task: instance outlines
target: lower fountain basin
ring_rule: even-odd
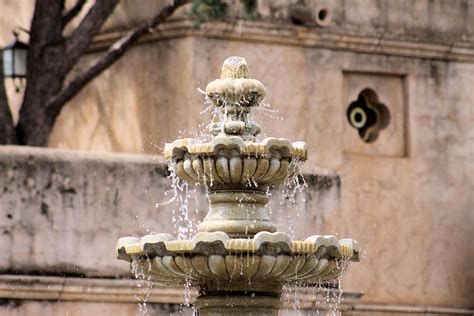
[[[200,232],[192,240],[175,240],[173,236],[166,234],[147,235],[142,238],[129,237],[121,238],[117,244],[118,258],[134,262],[137,268],[153,280],[161,283],[178,284],[192,284],[207,292],[222,291],[249,291],[271,293],[279,293],[284,284],[309,285],[333,279],[340,275],[345,261],[358,261],[359,255],[357,243],[351,239],[338,240],[333,236],[312,236],[303,241],[293,241],[284,233],[260,232],[251,239],[236,238],[232,239],[224,232]]]

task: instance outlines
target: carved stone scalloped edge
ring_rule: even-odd
[[[118,258],[126,261],[137,257],[136,265],[156,282],[173,284],[189,282],[209,291],[242,291],[250,288],[254,291],[279,292],[283,284],[307,285],[333,279],[342,273],[343,267],[338,260],[358,261],[359,250],[356,241],[349,239],[338,240],[333,236],[312,236],[303,241],[292,241],[288,235],[280,232],[273,233],[261,232],[255,235],[253,239],[232,239],[222,232],[201,232],[190,240],[176,240],[171,235],[165,234],[148,235],[140,239],[133,237],[121,238],[117,244]]]
[[[223,79],[217,79],[209,83],[206,88],[206,94],[212,99],[217,95],[222,97],[232,102],[238,102],[243,96],[248,95],[254,93],[258,96],[257,98],[257,102],[252,103],[252,105],[257,105],[259,100],[263,99],[266,93],[264,85],[259,81],[255,79],[243,78],[227,78]]]
[[[242,238],[232,239],[224,232],[199,232],[191,240],[176,240],[172,235],[166,234],[159,234],[147,235],[141,238],[131,237],[124,237],[119,239],[117,245],[117,255],[119,259],[130,261],[132,256],[159,256],[189,254],[196,254],[209,255],[215,253],[221,254],[244,253],[267,255],[277,255],[281,253],[293,255],[309,255],[313,254],[317,257],[327,256],[331,258],[347,259],[353,261],[359,261],[359,250],[357,242],[351,239],[343,239],[339,240],[335,237],[331,235],[316,235],[309,237],[303,241],[292,241],[287,234],[280,232],[271,233],[267,232],[259,232],[251,239],[246,239]]]
[[[214,157],[199,157],[201,156],[190,157],[186,155],[184,159],[177,161],[174,167],[175,172],[178,177],[190,184],[204,183],[211,188],[216,188],[218,187],[226,189],[238,187],[238,188],[254,190],[258,188],[262,190],[266,187],[283,182],[285,179],[293,177],[298,170],[298,164],[294,163],[290,163],[290,159],[280,157],[279,153],[274,153],[271,158],[246,156],[243,157],[237,153],[222,154]]]
[[[305,142],[295,142],[291,143],[288,139],[270,137],[266,138],[260,142],[244,141],[240,136],[216,136],[212,141],[205,143],[201,143],[192,138],[178,139],[170,143],[165,144],[164,154],[166,158],[182,159],[185,153],[201,155],[216,155],[222,149],[238,149],[242,155],[267,156],[274,150],[279,151],[283,158],[288,158],[293,157],[302,160],[307,160],[307,146]]]

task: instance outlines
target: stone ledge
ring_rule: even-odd
[[[0,299],[29,300],[64,301],[114,303],[138,303],[146,294],[148,288],[146,284],[141,289],[137,287],[137,280],[123,279],[68,278],[49,276],[15,275],[0,275]],[[342,296],[343,302],[338,306],[339,310],[349,314],[372,313],[426,314],[469,315],[473,314],[474,310],[450,307],[427,306],[359,303],[358,301],[364,293],[352,291],[344,291]],[[169,304],[182,304],[184,300],[184,289],[180,287],[172,287],[155,284],[152,289],[146,303]],[[310,288],[298,289],[298,307],[302,310],[327,310],[332,306],[323,304],[317,297],[318,291]],[[293,309],[293,299],[283,302],[283,309]],[[192,303],[197,295],[195,290],[190,290]],[[290,297],[294,297],[292,292]]]
[[[68,278],[49,276],[15,275],[0,275],[0,298],[6,299],[27,300],[72,301],[112,303],[139,303],[147,294],[148,282],[128,279]],[[179,304],[184,303],[184,287],[177,287],[154,284],[146,303]],[[316,289],[298,289],[299,307],[303,309],[325,308],[316,301]],[[345,291],[342,296],[344,301],[344,305],[357,300],[363,295],[359,292]],[[293,299],[288,302],[284,302],[283,307],[292,309]],[[191,302],[194,302],[197,292],[190,289]],[[142,289],[137,286],[138,282],[143,282]],[[349,305],[344,309],[350,309]],[[335,290],[327,290],[333,292]]]
[[[40,161],[59,162],[66,161],[70,163],[78,162],[109,163],[130,163],[142,165],[153,165],[163,170],[163,174],[167,173],[167,168],[165,158],[161,155],[153,155],[126,153],[95,152],[76,150],[51,148],[47,148],[24,146],[0,145],[0,161],[25,162],[33,159],[36,161]]]
[[[42,162],[47,161],[52,163],[57,162],[62,162],[73,163],[78,162],[85,163],[90,162],[94,164],[103,163],[112,165],[125,163],[142,166],[152,166],[160,171],[165,178],[168,174],[168,164],[167,160],[163,155],[155,154],[145,154],[114,152],[95,152],[83,150],[64,149],[8,145],[0,145],[0,166],[2,162],[33,164],[33,160]],[[339,188],[341,184],[340,176],[334,171],[317,167],[308,167],[303,164],[302,169],[306,183],[310,186],[315,186],[320,190],[328,189],[334,185]]]
[[[351,305],[350,311],[356,312],[371,313],[386,313],[409,314],[416,315],[422,314],[426,315],[427,314],[431,315],[435,314],[450,315],[474,315],[474,309],[466,309],[451,307],[425,306],[413,305],[373,304],[358,304],[360,303]]]
[[[190,19],[178,19],[161,25],[157,30],[142,37],[140,42],[144,43],[167,39],[186,37],[200,37],[218,39],[285,45],[366,53],[381,54],[405,57],[412,57],[470,63],[474,63],[474,43],[469,41],[455,40],[451,42],[441,41],[432,42],[397,38],[366,36],[339,31],[316,28],[310,28],[298,26],[292,26],[262,22],[254,22],[246,21],[238,24],[234,23],[215,22],[203,24],[200,29],[194,29]],[[126,32],[111,32],[97,36],[91,45],[90,52],[106,49]]]
[[[28,300],[49,300],[72,301],[99,302],[130,303],[137,303],[140,292],[136,280],[77,278],[68,278],[49,276],[9,275],[2,275],[0,278],[0,297],[4,298]],[[183,302],[183,290],[178,288],[155,285],[147,302],[158,303],[166,303],[179,304]],[[193,297],[197,294],[193,291]]]

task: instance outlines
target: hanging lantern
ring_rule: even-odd
[[[4,77],[9,78],[19,78],[21,79],[26,77],[27,65],[27,54],[29,46],[26,44],[18,40],[18,32],[13,32],[15,37],[15,41],[11,44],[7,46],[3,49],[3,69]]]

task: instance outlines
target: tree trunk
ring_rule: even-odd
[[[32,146],[47,146],[50,134],[54,124],[54,118],[47,112],[47,103],[49,98],[56,93],[60,91],[64,79],[53,71],[55,61],[54,60],[43,60],[40,67],[28,75],[26,89],[20,112],[19,120],[16,128],[17,132],[17,136],[20,144]]]
[[[45,113],[44,108],[45,103],[39,93],[30,93],[29,98],[24,100],[20,113],[20,118],[16,128],[19,144],[24,145],[45,147],[48,145],[49,137],[53,127],[54,121]],[[26,111],[29,114],[25,114]]]
[[[64,76],[61,72],[62,61],[65,56],[65,41],[62,32],[63,9],[61,1],[53,0],[42,0],[36,2],[30,29],[30,42],[28,52],[26,86],[24,97],[21,108],[17,128],[17,133],[20,144],[24,145],[41,146],[47,146],[49,135],[51,131],[53,123],[48,117],[46,111],[46,104],[49,98],[54,94],[60,91]]]

